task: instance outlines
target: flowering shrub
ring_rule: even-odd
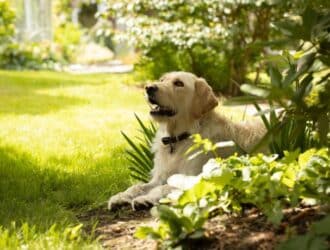
[[[230,0],[221,1],[215,0],[198,0],[194,1],[188,0],[153,0],[149,1],[141,0],[125,0],[123,1],[108,1],[109,5],[108,11],[104,13],[106,17],[116,18],[127,25],[127,32],[120,34],[119,38],[128,40],[132,44],[141,52],[142,56],[141,64],[156,78],[165,71],[172,70],[187,70],[205,78],[211,84],[215,90],[228,90],[234,95],[238,93],[238,85],[244,83],[246,74],[251,66],[264,52],[264,48],[270,40],[280,35],[273,27],[271,23],[282,19],[284,13],[289,13],[297,1],[283,1],[261,0],[256,1]]]
[[[33,70],[42,69],[60,69],[62,63],[66,63],[65,62],[62,57],[62,53],[59,47],[54,44],[46,42],[40,43],[20,43],[14,42],[0,46],[0,68],[9,69],[35,69]]]

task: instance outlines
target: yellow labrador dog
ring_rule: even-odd
[[[154,161],[154,167],[152,173],[152,177],[149,183],[135,185],[123,192],[111,197],[108,203],[108,208],[113,209],[119,206],[129,204],[135,209],[152,206],[171,191],[171,187],[167,183],[167,179],[174,174],[194,175],[198,175],[202,170],[203,165],[208,161],[210,155],[201,154],[192,160],[188,160],[184,153],[192,146],[192,142],[189,137],[193,134],[200,134],[203,138],[207,138],[214,142],[229,141],[233,141],[242,149],[247,153],[255,146],[265,133],[265,129],[262,124],[257,122],[249,123],[235,123],[215,112],[214,108],[218,105],[218,101],[211,88],[204,79],[196,77],[194,74],[186,72],[172,72],[166,74],[157,82],[146,87],[146,92],[148,100],[152,107],[150,114],[154,120],[159,123],[159,128],[154,139],[152,147],[155,154]],[[226,157],[234,153],[234,147],[230,148],[220,148],[218,154],[222,157]]]

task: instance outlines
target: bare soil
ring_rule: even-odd
[[[306,233],[311,223],[321,219],[328,213],[318,206],[302,206],[298,208],[284,210],[284,218],[279,226],[275,226],[268,222],[265,216],[260,213],[257,209],[253,208],[247,210],[239,216],[227,215],[217,216],[209,220],[205,226],[206,231],[204,240],[191,242],[187,242],[186,249],[197,249],[242,250],[266,250],[275,249],[277,244],[287,239],[289,235]],[[137,227],[144,225],[155,225],[157,220],[151,217],[149,211],[132,211],[127,208],[114,213],[109,211],[104,208],[99,208],[88,212],[79,217],[80,220],[90,225],[92,221],[99,221],[94,233],[98,238],[103,246],[108,249],[118,249],[122,250],[127,249],[140,250],[149,249],[147,250],[157,249],[157,242],[149,239],[145,240],[141,240],[134,238],[134,234]],[[89,234],[92,229],[91,225],[85,229]]]

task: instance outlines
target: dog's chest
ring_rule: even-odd
[[[207,159],[205,156],[199,157],[189,160],[189,156],[185,153],[192,145],[191,139],[187,139],[185,140],[174,144],[172,151],[170,145],[164,145],[159,141],[156,140],[154,143],[155,149],[154,168],[153,172],[153,176],[162,180],[165,181],[172,175],[178,173],[188,175],[196,175],[200,173],[203,165]]]

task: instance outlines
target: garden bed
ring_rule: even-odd
[[[206,239],[194,242],[188,241],[186,245],[188,249],[207,249],[240,250],[255,249],[259,250],[266,249],[274,249],[279,243],[296,234],[301,235],[306,233],[312,222],[318,221],[326,215],[328,207],[312,206],[301,206],[284,210],[284,218],[279,226],[275,226],[268,222],[265,216],[261,214],[256,208],[246,209],[241,216],[228,216],[230,215],[217,216],[208,221],[206,225]],[[134,234],[137,227],[147,225],[152,225],[156,223],[155,219],[151,217],[149,211],[139,211],[133,212],[128,208],[115,213],[110,212],[105,208],[100,208],[89,212],[80,216],[80,220],[84,222],[99,221],[95,231],[95,237],[98,237],[103,247],[110,249],[157,249],[157,241],[135,239]],[[92,227],[87,227],[86,231],[90,234]],[[330,248],[329,240],[328,244]]]

